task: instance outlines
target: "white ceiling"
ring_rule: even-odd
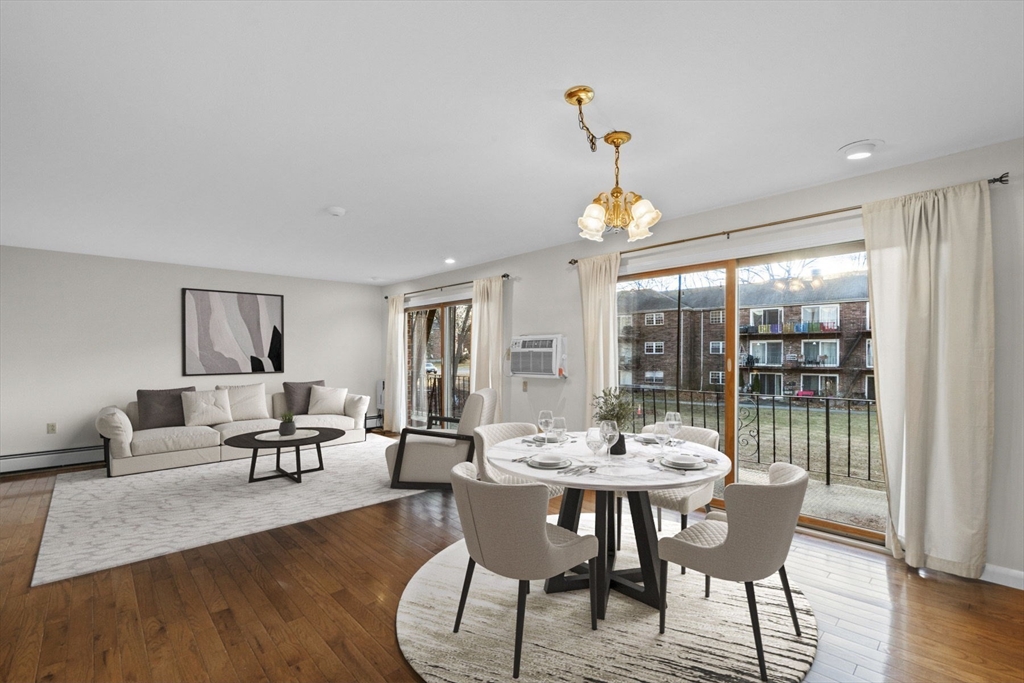
[[[622,186],[645,194],[667,219],[1024,136],[1024,2],[756,3],[463,3],[5,2],[0,7],[0,240],[2,244],[381,285],[577,240],[576,218],[593,195],[612,186],[612,149],[603,143],[592,155],[562,92],[572,84],[589,84],[598,96],[584,111],[595,134],[621,127],[635,136],[622,150]],[[841,145],[864,138],[882,138],[888,143],[867,162],[851,163],[835,153]],[[349,210],[341,220],[325,212],[333,204]]]

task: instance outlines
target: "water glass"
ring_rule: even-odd
[[[608,446],[608,454],[610,459],[611,453],[610,449],[617,441],[619,437],[619,430],[616,421],[610,420],[600,421],[600,432]]]
[[[592,427],[587,429],[586,436],[585,438],[587,447],[591,450],[595,457],[599,456],[600,452],[605,445],[604,437],[599,427]]]
[[[552,424],[552,432],[557,442],[558,447],[562,448],[562,440],[567,430],[566,427],[566,421],[564,417],[554,417]]]
[[[665,416],[665,422],[668,428],[671,439],[678,439],[683,427],[681,415],[679,412],[667,412]]]
[[[660,447],[663,456],[665,452],[665,444],[670,440],[670,433],[668,425],[666,422],[659,421],[654,426],[653,435]]]
[[[549,410],[543,410],[539,412],[538,425],[544,435],[545,443],[548,439],[548,433],[551,429],[553,425],[553,413]]]

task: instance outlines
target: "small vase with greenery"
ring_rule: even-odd
[[[626,451],[623,432],[631,422],[634,408],[631,394],[624,390],[607,388],[600,394],[593,397],[592,405],[594,409],[593,415],[595,422],[610,420],[617,423],[620,433],[618,441],[610,447],[610,453],[614,455],[623,455]]]
[[[290,436],[295,434],[296,430],[296,426],[293,413],[286,412],[282,414],[282,420],[278,431],[281,436]]]

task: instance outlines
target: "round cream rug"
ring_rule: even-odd
[[[542,581],[533,582],[527,599],[520,681],[655,682],[761,681],[744,585],[713,579],[710,599],[704,599],[704,576],[692,571],[682,576],[677,565],[670,564],[666,633],[658,634],[658,611],[612,590],[605,620],[598,620],[598,631],[590,630],[589,593],[584,591],[544,594]],[[460,540],[431,559],[412,577],[401,598],[396,620],[398,642],[406,660],[426,681],[450,683],[512,680],[517,592],[517,582],[476,566],[459,634],[452,632],[468,558],[465,542]],[[802,681],[816,656],[817,632],[813,611],[799,589],[791,585],[803,637],[796,636],[778,575],[754,584],[769,682]],[[616,567],[638,566],[631,529],[625,528]],[[580,533],[589,533],[595,516],[583,514]]]

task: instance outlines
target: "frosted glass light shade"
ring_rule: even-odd
[[[603,241],[603,233],[605,229],[605,225],[604,221],[606,213],[604,207],[595,203],[591,203],[586,209],[582,217],[578,218],[578,226],[581,230],[580,236],[589,239],[596,241]]]
[[[627,241],[632,242],[651,236],[652,234],[646,226],[641,225],[638,221],[634,220],[629,225],[627,229],[629,237]]]
[[[649,200],[643,199],[631,206],[631,213],[635,223],[646,233],[641,236],[647,236],[652,233],[646,230],[655,224],[661,219],[661,212],[655,209]]]

